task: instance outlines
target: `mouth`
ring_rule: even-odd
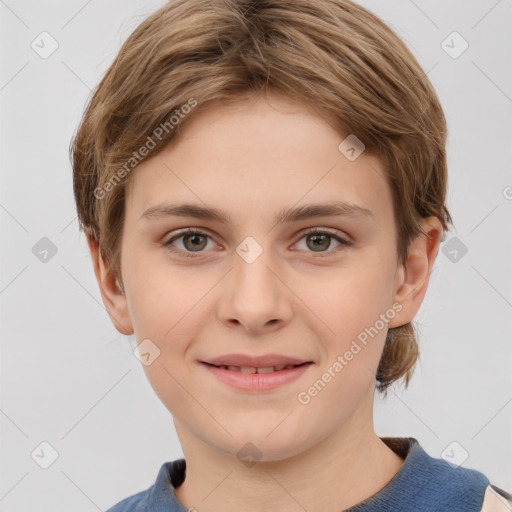
[[[217,380],[234,390],[255,393],[269,392],[295,381],[308,372],[309,367],[314,365],[313,361],[300,360],[281,356],[269,355],[261,357],[253,357],[235,354],[207,361],[201,361],[201,365]]]
[[[292,364],[271,366],[263,367],[247,366],[225,365],[215,365],[211,363],[203,363],[223,370],[225,370],[247,374],[263,374],[279,372],[284,370],[288,370],[306,365],[312,364],[312,362],[306,362],[298,364]]]

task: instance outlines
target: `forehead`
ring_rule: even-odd
[[[278,97],[270,97],[268,101],[260,97],[250,97],[230,104],[215,104],[185,120],[180,137],[175,139],[161,152],[139,165],[134,171],[133,179],[128,191],[127,214],[138,218],[146,209],[159,203],[170,202],[204,203],[233,212],[239,220],[257,214],[262,217],[267,211],[273,215],[282,208],[300,204],[342,201],[370,209],[378,219],[386,221],[392,212],[392,197],[380,159],[365,152],[351,162],[339,148],[348,134],[340,134],[324,119],[307,106]]]

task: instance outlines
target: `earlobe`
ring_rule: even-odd
[[[441,223],[437,217],[430,217],[419,220],[419,223],[426,234],[420,233],[410,244],[406,262],[397,269],[395,280],[395,289],[394,302],[399,303],[402,307],[399,315],[389,322],[389,327],[398,327],[412,321],[419,310],[425,296],[435,260],[437,256],[443,230]]]
[[[87,241],[93,264],[95,276],[98,284],[104,305],[116,329],[122,334],[129,335],[134,333],[133,327],[129,313],[127,301],[125,293],[101,255],[99,249],[99,242],[87,236]]]

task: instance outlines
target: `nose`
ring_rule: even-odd
[[[222,284],[217,313],[220,320],[229,327],[242,329],[251,334],[256,335],[271,332],[281,328],[290,322],[293,312],[292,304],[293,294],[287,286],[284,274],[280,267],[272,257],[270,250],[264,250],[253,262],[250,258],[246,259],[238,254],[234,254],[233,261],[233,267],[224,280]]]

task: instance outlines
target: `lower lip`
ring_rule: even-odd
[[[204,363],[201,364],[221,381],[239,390],[246,391],[256,391],[256,392],[272,390],[297,379],[306,372],[312,363],[306,364],[289,369],[285,369],[268,373],[256,374],[249,374],[220,368]]]

